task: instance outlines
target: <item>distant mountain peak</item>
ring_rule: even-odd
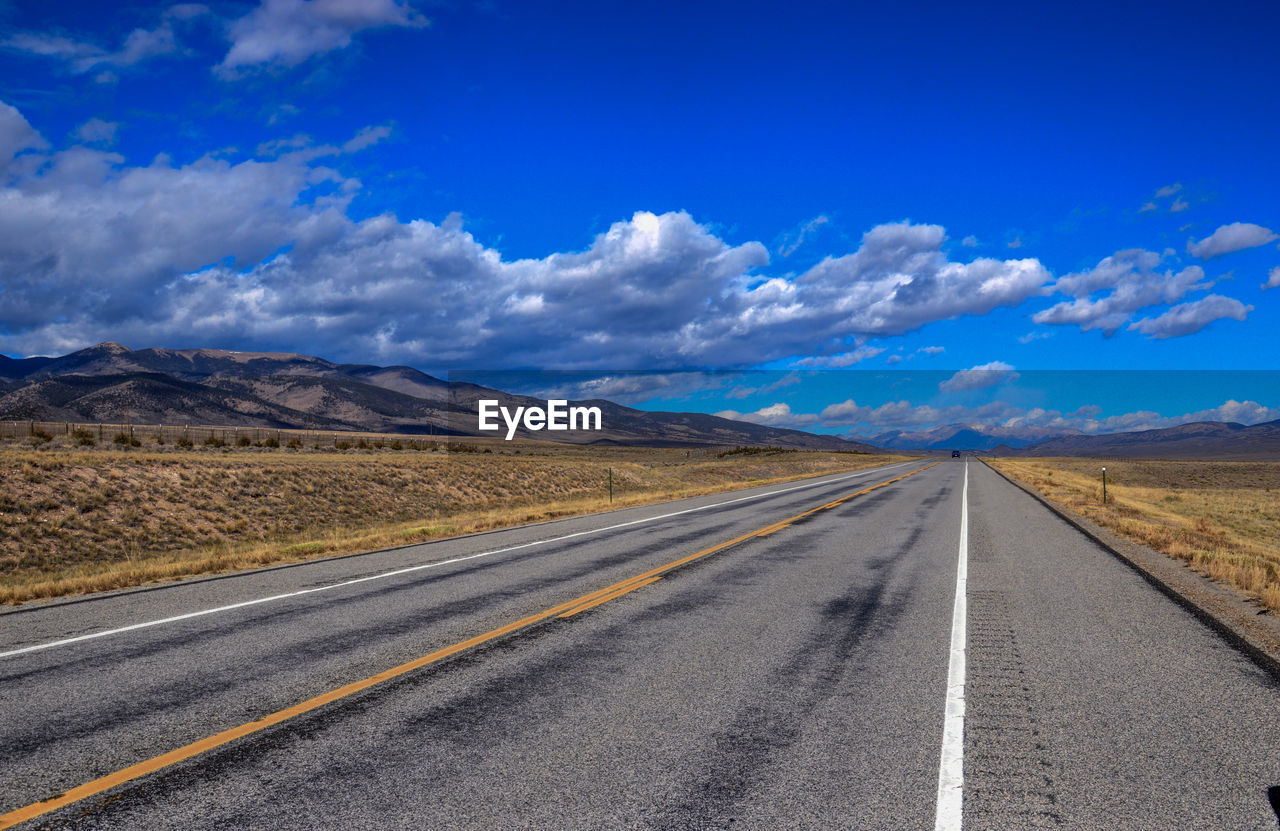
[[[116,342],[110,341],[105,341],[94,346],[79,351],[79,354],[91,353],[92,354],[110,354],[114,355],[129,354],[132,350]]]

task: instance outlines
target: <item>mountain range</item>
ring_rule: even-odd
[[[0,358],[0,420],[177,424],[316,429],[470,436],[484,435],[477,430],[477,400],[493,399],[506,408],[545,406],[545,400],[458,382],[447,382],[409,367],[344,364],[292,353],[242,352],[214,349],[130,349],[110,341],[60,357]],[[744,445],[871,452],[877,448],[838,437],[761,425],[704,414],[641,411],[604,400],[572,402],[601,408],[603,430],[554,433],[519,431],[521,437],[570,441],[683,446]]]
[[[410,367],[336,363],[300,354],[209,349],[130,349],[110,341],[60,357],[9,358],[0,354],[0,420],[214,425],[233,427],[301,428],[466,436],[489,435],[477,431],[477,401],[492,398],[507,408],[545,406],[545,400],[461,382],[447,382]],[[757,424],[698,413],[649,412],[598,399],[573,403],[601,408],[603,430],[557,433],[519,431],[521,437],[577,442],[687,446],[772,446],[826,450],[981,451],[1001,455],[1280,459],[1280,421],[1248,426],[1236,423],[1204,422],[1159,429],[1101,435],[1045,428],[952,424],[921,431],[888,431],[862,441]]]

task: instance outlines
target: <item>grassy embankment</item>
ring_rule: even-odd
[[[902,458],[819,452],[694,452],[666,449],[561,447],[494,443],[490,452],[445,453],[404,450],[317,452],[281,448],[111,449],[0,448],[0,603],[13,603],[407,544],[477,531],[886,463]],[[614,502],[608,502],[608,469],[613,468]]]
[[[993,466],[1030,486],[1052,500],[1114,532],[1188,563],[1196,571],[1247,593],[1275,612],[1280,612],[1280,462],[1227,462],[1130,460],[1056,459],[988,459]],[[1101,504],[1101,466],[1107,466],[1108,504]]]

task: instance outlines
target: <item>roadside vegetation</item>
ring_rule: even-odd
[[[129,440],[77,447],[74,432],[61,448],[49,441],[0,446],[0,601],[7,604],[401,545],[501,527],[882,464],[904,458],[819,452],[740,453],[721,458],[717,449],[591,448],[531,443],[468,443],[445,453],[395,440],[316,451],[268,444],[147,442],[140,449]]]
[[[1237,462],[1079,459],[1073,458],[1017,459],[987,459],[996,468],[1039,491],[1044,496],[1118,534],[1183,561],[1202,574],[1243,591],[1274,612],[1280,612],[1280,462]],[[1101,467],[1107,467],[1107,504],[1102,504]]]

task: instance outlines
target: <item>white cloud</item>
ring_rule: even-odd
[[[4,102],[0,102],[0,173],[6,171],[19,153],[25,150],[45,148],[47,143],[18,110]]]
[[[154,58],[183,52],[175,28],[175,23],[182,26],[208,13],[209,9],[201,4],[181,4],[166,10],[156,28],[136,28],[127,35],[118,49],[110,51],[90,42],[36,32],[20,32],[4,40],[2,45],[33,55],[49,58],[63,62],[71,73],[81,75],[96,70],[101,70],[95,79],[101,83],[115,80],[116,75],[110,70],[134,66]]]
[[[0,163],[11,162],[0,180],[0,264],[5,302],[0,308],[0,349],[19,354],[61,353],[109,338],[142,344],[235,344],[242,348],[291,348],[343,359],[495,368],[514,365],[569,368],[658,369],[698,366],[744,366],[839,348],[872,336],[904,333],[957,315],[978,315],[1045,293],[1049,274],[1036,259],[952,261],[941,251],[946,236],[941,226],[893,223],[868,230],[857,250],[796,275],[768,277],[758,273],[770,260],[760,242],[729,244],[682,211],[658,215],[642,211],[614,224],[583,250],[513,261],[477,241],[454,216],[439,224],[384,215],[355,222],[345,211],[360,182],[338,171],[344,154],[381,137],[387,128],[365,130],[342,147],[315,144],[306,136],[263,146],[265,157],[239,161],[210,156],[179,165],[162,155],[146,166],[129,165],[121,155],[82,145],[48,153],[14,153],[43,143],[18,110],[0,104]]]
[[[358,152],[379,142],[391,135],[391,128],[388,124],[378,126],[366,126],[359,131],[356,136],[346,142],[342,146],[342,153],[351,153]]]
[[[1237,300],[1219,295],[1210,295],[1199,300],[1174,306],[1156,318],[1144,318],[1130,325],[1129,330],[1136,330],[1156,339],[1165,339],[1184,336],[1198,332],[1210,323],[1222,319],[1245,320],[1254,307],[1245,305]]]
[[[548,398],[562,398],[581,400],[601,398],[624,404],[637,404],[657,398],[668,399],[682,399],[722,389],[741,374],[733,373],[680,371],[676,372],[631,372],[591,376],[560,380],[557,375],[538,371],[526,374],[522,373],[500,372],[495,375],[491,385],[484,375],[474,376],[480,384],[496,386],[506,391]],[[775,388],[787,385],[779,381],[761,389]],[[732,390],[725,397],[747,397]],[[548,386],[548,377],[554,382]]]
[[[905,333],[930,322],[967,314],[982,315],[999,306],[1017,306],[1029,297],[1044,294],[1049,274],[1036,259],[998,260],[980,257],[967,264],[949,261],[941,250],[946,237],[940,225],[883,224],[864,234],[859,251],[837,258],[828,258],[792,281],[772,279],[742,294],[737,306],[737,326],[766,318],[796,321],[794,336],[823,341],[841,334],[884,335]]]
[[[925,346],[917,350],[917,353],[923,353],[931,356],[935,356],[946,352],[945,347],[939,346]]]
[[[110,122],[97,118],[92,118],[76,129],[75,137],[87,144],[100,144],[109,146],[114,143],[116,134],[119,124],[114,122]]]
[[[1280,287],[1280,266],[1272,268],[1269,273],[1267,281],[1260,286],[1264,290]]]
[[[1208,237],[1197,242],[1188,242],[1187,251],[1194,256],[1206,260],[1229,253],[1266,244],[1280,237],[1270,229],[1251,223],[1238,222],[1221,226]]]
[[[784,236],[782,242],[778,248],[778,252],[783,258],[788,257],[793,253],[810,237],[823,226],[829,223],[830,219],[824,215],[820,215],[802,224],[796,231]]]
[[[754,412],[744,413],[733,410],[727,410],[713,413],[717,416],[769,426],[798,428],[812,425],[818,421],[818,416],[811,414],[793,413],[789,405],[784,402],[780,402],[762,408]]]
[[[1012,366],[999,360],[959,371],[949,379],[939,384],[939,389],[946,392],[959,392],[976,390],[1015,380],[1019,377]]]
[[[798,366],[818,368],[847,368],[863,361],[877,356],[886,350],[881,347],[860,345],[851,351],[831,356],[816,356],[802,359],[796,362]]]
[[[1164,198],[1172,196],[1177,193],[1182,189],[1182,185],[1178,182],[1173,184],[1159,188],[1155,193],[1155,198]]]
[[[870,436],[888,431],[923,430],[946,425],[979,428],[998,435],[1014,436],[1026,440],[1037,440],[1048,436],[1073,433],[1098,434],[1165,428],[1202,421],[1234,422],[1251,425],[1280,419],[1280,408],[1268,407],[1253,401],[1229,400],[1217,407],[1174,416],[1163,416],[1153,411],[1136,411],[1101,417],[1101,407],[1088,405],[1069,413],[1037,407],[1026,408],[1001,402],[992,402],[973,407],[961,405],[941,407],[914,404],[906,400],[886,403],[875,407],[860,405],[851,399],[825,407],[819,414],[818,424],[829,428],[844,427],[863,436]]]
[[[1185,211],[1189,208],[1189,203],[1179,197],[1170,204],[1169,211],[1172,213],[1177,213]]]
[[[965,247],[976,247],[979,245],[979,241],[977,237],[973,235],[968,235],[961,240],[961,245]]]
[[[245,68],[265,65],[287,67],[294,66],[315,55],[347,47],[358,32],[386,26],[416,28],[428,25],[428,20],[403,0],[264,0],[259,7],[233,23],[230,29],[231,48],[215,70],[224,77],[235,77]]]
[[[726,393],[726,397],[732,399],[742,399],[757,395],[766,394],[801,383],[801,374],[796,371],[792,371],[769,383],[754,387],[736,386]],[[749,379],[755,375],[747,375]]]
[[[1170,269],[1162,273],[1156,270],[1163,260],[1163,254],[1139,249],[1132,249],[1119,252],[1103,260],[1090,271],[1069,274],[1057,280],[1053,289],[1076,299],[1059,303],[1031,316],[1036,323],[1055,325],[1077,325],[1084,331],[1099,329],[1109,336],[1123,327],[1138,310],[1153,305],[1175,303],[1190,292],[1209,288],[1213,283],[1205,280],[1203,269],[1193,265],[1174,274]],[[1091,295],[1106,291],[1106,295],[1096,298]]]

